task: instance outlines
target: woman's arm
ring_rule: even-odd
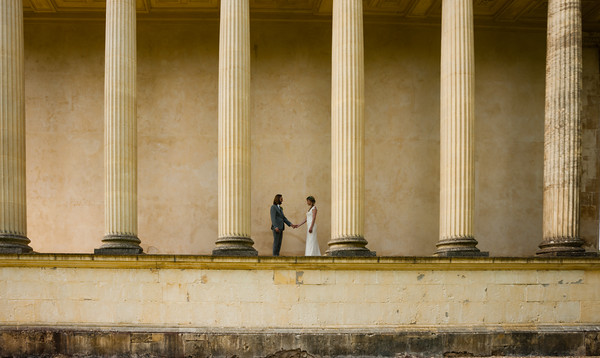
[[[309,229],[309,233],[311,233],[313,232],[313,228],[315,224],[317,215],[317,209],[318,208],[314,207],[313,212],[313,219],[311,225],[311,227]]]

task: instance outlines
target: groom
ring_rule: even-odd
[[[283,199],[282,194],[278,194],[274,197],[273,204],[270,209],[271,223],[272,221],[271,229],[273,232],[274,241],[273,244],[273,256],[279,256],[279,254],[282,242],[283,232],[285,230],[284,223],[290,226],[295,228],[296,226],[289,221],[285,216],[283,212],[283,208],[281,206]]]

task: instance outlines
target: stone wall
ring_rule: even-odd
[[[585,47],[583,51],[585,60],[583,78],[582,107],[582,167],[580,213],[581,226],[580,230],[582,238],[586,241],[586,247],[598,248],[598,237],[600,230],[600,135],[599,127],[600,123],[600,74],[598,70],[600,66],[600,35],[596,34],[595,36],[590,36],[584,40]]]
[[[139,233],[145,253],[210,254],[217,236],[217,106],[218,20],[169,22],[145,21],[138,22],[138,57]],[[30,21],[25,24],[27,143],[28,236],[37,252],[93,252],[103,236],[103,124],[104,22]],[[439,155],[440,29],[436,27],[414,27],[369,22],[365,23],[365,109],[366,213],[365,233],[370,249],[381,255],[432,255],[439,236]],[[315,195],[319,209],[318,234],[322,253],[330,236],[331,22],[253,21],[251,25],[252,236],[260,255],[269,255],[272,241],[268,209],[276,192],[284,194],[286,213],[294,223],[304,219],[306,195]],[[533,255],[542,239],[542,187],[545,50],[545,32],[475,28],[476,193],[475,234],[480,249],[494,256]],[[282,255],[296,255],[304,253],[304,228],[285,232]],[[598,67],[587,52],[584,63],[587,82],[598,76]],[[586,105],[590,112],[599,105],[597,96],[590,94]],[[584,133],[584,149],[599,146]],[[584,89],[593,90],[595,84],[588,82]]]
[[[432,351],[443,348],[449,333],[467,336],[475,333],[482,336],[464,345],[471,347],[501,339],[498,334],[530,334],[540,341],[546,333],[579,334],[571,343],[565,344],[581,354],[583,338],[598,331],[600,320],[600,259],[499,259],[390,258],[348,259],[318,258],[221,258],[189,256],[140,256],[122,257],[79,255],[0,255],[0,325],[6,333],[0,339],[36,332],[38,339],[60,340],[61,334],[81,336],[78,345],[98,335],[114,340],[107,332],[125,332],[129,344],[141,338],[130,333],[145,333],[144,343],[153,342],[152,333],[179,332],[242,336],[253,333],[271,350],[313,347],[315,341],[289,338],[299,334],[314,334],[324,336],[347,335],[348,339],[375,334],[385,338],[371,342],[370,354],[386,347],[378,344],[391,334],[398,336],[396,344],[412,337],[422,343],[433,337],[440,340]],[[254,347],[245,354],[243,348],[234,344],[227,349],[215,343],[211,346],[217,351],[246,356],[260,348]],[[281,341],[267,341],[270,333],[282,333]],[[355,343],[343,340],[335,344],[348,349]],[[514,346],[533,347],[524,341]]]

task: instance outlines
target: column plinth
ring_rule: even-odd
[[[0,139],[0,203],[1,207],[0,218],[0,253],[25,253],[32,252],[32,248],[28,245],[30,241],[27,237],[26,182],[25,100],[24,83],[24,50],[23,7],[22,0],[12,0],[10,1],[0,1]]]
[[[332,224],[332,236],[328,244],[329,248],[326,253],[329,256],[375,256],[375,253],[366,248],[367,242],[364,237],[364,57],[362,0],[333,0],[332,77]]]
[[[137,235],[137,137],[136,90],[136,0],[107,0],[106,5],[105,89],[104,94],[104,115],[105,137],[104,147],[105,171],[105,235],[102,240],[103,244],[100,248],[95,250],[95,254],[139,254],[143,251],[139,244],[141,242]]]
[[[579,236],[579,200],[581,171],[581,99],[582,77],[582,45],[581,0],[549,0],[548,7],[546,74],[544,158],[543,232],[543,240],[536,255],[547,256],[578,256],[586,254],[583,246],[584,242]]]
[[[479,250],[473,232],[474,198],[475,181],[474,172],[474,57],[473,22],[473,0],[444,0],[442,6],[441,88],[440,175],[440,239],[437,245],[436,256],[489,256]]]
[[[250,97],[250,51],[249,0],[221,0],[220,26],[219,63],[218,133],[218,238],[212,255],[221,256],[256,256],[257,252],[253,247],[251,236],[251,212],[250,135],[249,101]]]

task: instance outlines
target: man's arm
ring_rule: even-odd
[[[289,226],[293,226],[293,224],[286,218],[284,214],[282,214],[284,222]]]

